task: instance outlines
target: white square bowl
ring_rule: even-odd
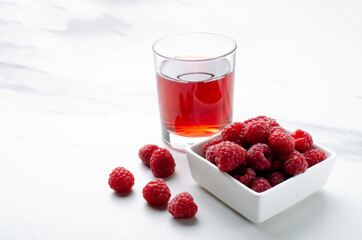
[[[208,141],[205,141],[195,144],[187,148],[186,153],[192,177],[197,183],[222,201],[229,206],[254,223],[260,223],[270,218],[309,196],[324,186],[327,181],[336,160],[336,154],[328,149],[317,144],[314,144],[314,148],[321,149],[326,153],[327,158],[323,161],[309,168],[302,174],[294,176],[262,193],[258,193],[250,189],[238,181],[228,174],[220,171],[216,166],[204,158],[202,146]]]

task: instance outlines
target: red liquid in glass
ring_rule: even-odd
[[[175,66],[168,66],[169,70],[165,70],[166,74],[157,75],[157,81],[161,121],[164,128],[173,133],[181,136],[190,137],[203,137],[212,135],[220,131],[221,129],[232,121],[233,98],[234,76],[234,72],[229,72],[229,66],[227,61],[227,65],[219,64],[217,70],[210,70],[215,68],[215,64],[211,66],[203,66],[201,70],[209,70],[201,72],[191,71],[192,72],[179,71],[186,68],[175,68]],[[170,75],[174,76],[171,79]]]

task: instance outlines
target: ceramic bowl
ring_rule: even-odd
[[[314,148],[321,149],[326,153],[327,157],[325,160],[307,169],[304,173],[292,177],[264,192],[260,193],[253,191],[238,181],[228,174],[220,171],[216,166],[205,159],[202,148],[207,140],[194,144],[186,149],[186,153],[192,177],[197,183],[226,204],[254,223],[260,223],[272,217],[311,195],[323,187],[327,181],[332,170],[336,157],[335,153],[328,149],[318,144],[314,144]]]

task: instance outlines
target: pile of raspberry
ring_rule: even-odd
[[[198,208],[191,194],[187,192],[178,193],[173,199],[170,200],[171,196],[171,191],[164,179],[170,176],[174,173],[176,164],[172,155],[166,148],[160,148],[156,145],[148,144],[139,149],[138,155],[142,162],[151,169],[152,172],[156,179],[148,182],[142,190],[143,198],[152,206],[168,206],[168,210],[171,215],[176,218],[189,218],[194,217],[197,212]],[[127,169],[123,167],[116,167],[111,173],[108,180],[109,186],[115,191],[119,193],[125,193],[130,191],[134,185],[135,179],[133,174]]]
[[[263,192],[277,185],[291,177],[305,172],[310,167],[326,159],[326,155],[323,150],[313,148],[313,139],[309,133],[299,129],[290,134],[278,124],[276,120],[265,116],[259,116],[247,120],[243,122],[234,122],[227,126],[222,130],[221,135],[206,142],[203,147],[204,155],[206,159],[217,166],[220,171],[226,172],[246,186],[257,192]]]

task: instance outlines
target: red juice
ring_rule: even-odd
[[[207,64],[203,66],[197,65],[192,66],[188,63],[187,67],[176,67],[170,62],[165,62],[161,68],[161,74],[157,74],[157,82],[161,122],[163,127],[175,134],[187,137],[203,137],[213,135],[220,131],[221,129],[232,121],[234,76],[234,72],[229,72],[229,63],[226,61],[214,63]],[[196,71],[200,69],[204,71]]]

